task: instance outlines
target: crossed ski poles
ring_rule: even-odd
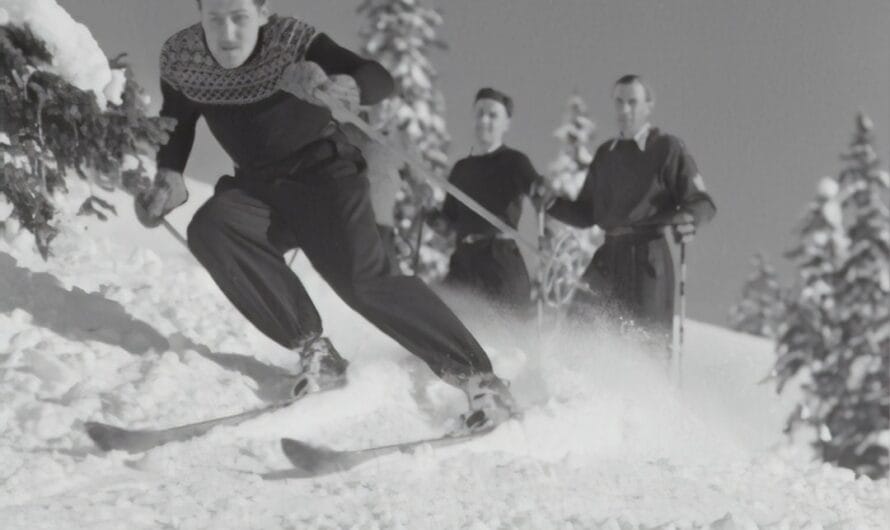
[[[433,174],[414,156],[394,145],[385,137],[347,108],[339,101],[330,97],[326,94],[321,93],[316,96],[330,109],[335,119],[340,122],[348,122],[357,128],[370,139],[389,150],[393,154],[409,166],[415,173],[427,181],[440,187],[507,236],[524,246],[536,256],[540,257],[537,245],[531,242],[515,229],[507,224],[446,179]],[[177,229],[164,218],[162,222],[165,229],[182,244],[187,247],[187,241]]]
[[[357,128],[370,139],[389,150],[394,155],[405,163],[418,175],[428,182],[439,186],[504,234],[524,246],[536,256],[541,257],[539,247],[527,239],[517,230],[507,224],[460,189],[446,179],[436,175],[427,169],[425,165],[414,156],[394,145],[384,136],[374,129],[356,114],[348,109],[339,101],[323,93],[319,93],[315,96],[324,103],[331,111],[334,118],[340,122],[348,122]],[[187,240],[165,218],[162,225],[181,243],[187,247]],[[422,235],[420,231],[418,238]]]
[[[324,103],[331,111],[333,116],[338,122],[351,124],[376,143],[386,148],[389,152],[408,165],[414,173],[430,183],[440,187],[504,234],[523,246],[536,256],[540,257],[537,245],[526,238],[517,230],[507,224],[460,189],[446,179],[434,174],[418,158],[399,147],[392,144],[389,139],[376,130],[337,100],[324,93],[319,93],[315,96]]]

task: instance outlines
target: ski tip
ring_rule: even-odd
[[[299,450],[300,447],[307,445],[302,442],[289,438],[281,438],[281,446],[284,453],[287,454]]]
[[[323,447],[318,447],[294,439],[286,438],[281,438],[281,445],[284,454],[294,467],[298,468],[313,474],[317,474],[325,472],[340,464],[342,459],[342,454],[336,451]]]
[[[283,452],[286,457],[295,468],[307,471],[311,471],[314,458],[311,456],[314,452],[314,448],[308,444],[291,438],[282,438],[280,443]]]
[[[292,458],[297,455],[308,454],[313,454],[319,451],[319,449],[311,445],[301,441],[289,438],[281,438],[281,444],[282,450],[288,458]]]
[[[103,451],[111,451],[114,447],[114,440],[120,437],[122,430],[109,425],[97,422],[86,422],[84,426],[87,434],[94,443]]]

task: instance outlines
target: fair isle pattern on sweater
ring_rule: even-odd
[[[225,69],[216,62],[205,44],[203,30],[199,23],[178,32],[166,41],[162,49],[160,62],[161,78],[192,101],[203,104],[235,105],[253,103],[269,97],[277,91],[280,77],[287,66],[303,59],[316,32],[313,27],[297,19],[272,15],[260,34],[259,51],[243,65],[232,69]]]

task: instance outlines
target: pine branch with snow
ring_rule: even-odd
[[[561,148],[557,158],[549,165],[549,175],[552,186],[563,195],[572,199],[576,198],[583,184],[589,166],[593,159],[593,154],[590,147],[595,137],[596,126],[590,117],[586,103],[579,95],[573,94],[568,100],[563,123],[554,131],[554,135],[561,143]]]
[[[100,98],[95,91],[82,89],[59,73],[71,73],[71,68],[60,67],[45,40],[36,34],[27,22],[22,25],[10,23],[0,27],[0,112],[4,117],[0,127],[0,191],[13,206],[12,217],[35,236],[37,246],[44,258],[48,257],[50,244],[57,231],[53,223],[57,203],[63,199],[66,190],[65,181],[72,172],[104,188],[111,189],[120,184],[122,173],[133,168],[123,167],[127,158],[151,151],[166,140],[169,120],[147,117],[147,98],[126,71],[126,66],[119,58],[105,65],[111,76]],[[94,197],[90,197],[81,211],[96,213]],[[30,4],[36,9],[47,9],[47,1]],[[27,5],[19,14],[22,20],[29,20]],[[140,172],[141,178],[149,178],[145,172]]]

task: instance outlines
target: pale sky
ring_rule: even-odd
[[[839,172],[838,155],[850,141],[856,111],[863,108],[877,124],[877,149],[886,167],[890,152],[890,1],[874,0],[438,0],[446,18],[442,34],[450,49],[433,55],[447,102],[454,161],[468,151],[471,141],[471,102],[477,87],[490,84],[512,94],[518,107],[507,143],[526,152],[543,173],[560,148],[552,133],[560,123],[567,98],[575,90],[587,101],[598,127],[597,144],[616,133],[609,91],[613,80],[627,73],[640,73],[652,82],[658,97],[652,123],[685,139],[719,208],[716,220],[701,233],[690,249],[688,303],[690,317],[723,325],[749,270],[749,256],[764,249],[790,282],[789,269],[781,253],[794,243],[793,231],[821,176]],[[198,20],[194,0],[58,0],[74,17],[89,27],[108,56],[127,51],[138,80],[159,101],[157,56],[164,40],[175,31]],[[354,50],[361,21],[355,11],[361,0],[270,0],[275,11],[300,17]],[[205,132],[200,138],[186,172],[195,177],[213,182],[232,165]]]

